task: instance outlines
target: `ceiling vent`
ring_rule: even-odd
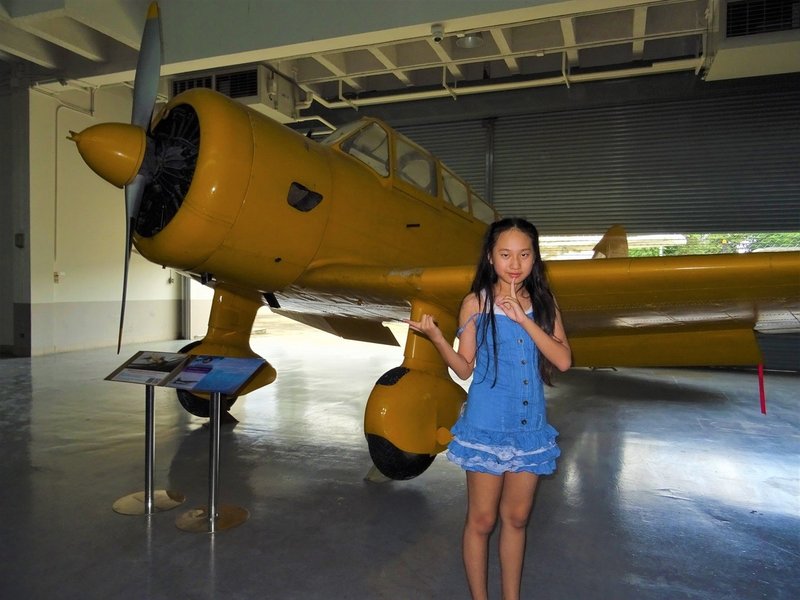
[[[171,84],[172,97],[190,89],[199,88],[212,89],[282,123],[294,122],[297,117],[297,89],[293,83],[262,65],[172,79]]]
[[[726,38],[796,29],[800,28],[800,0],[738,0],[728,2],[726,14]]]
[[[712,15],[712,24],[709,40],[708,56],[710,61],[706,68],[705,80],[717,80],[787,73],[800,71],[800,0],[721,0],[719,7],[720,13]]]

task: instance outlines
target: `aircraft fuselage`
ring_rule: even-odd
[[[221,282],[272,293],[299,282],[303,274],[332,264],[358,266],[430,267],[467,264],[475,260],[485,225],[470,214],[394,176],[394,167],[384,176],[339,148],[345,138],[332,145],[320,144],[213,91],[198,89],[180,94],[167,106],[153,128],[156,140],[160,131],[175,128],[169,121],[176,110],[196,119],[199,142],[191,182],[174,215],[152,236],[137,231],[133,241],[141,254],[150,261],[184,271],[209,282]],[[380,123],[387,134],[387,143],[392,144],[397,133]],[[437,175],[439,191],[442,187],[441,176]],[[157,210],[144,204],[142,210]]]

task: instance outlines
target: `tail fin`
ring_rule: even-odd
[[[594,249],[593,259],[602,258],[624,258],[629,256],[628,247],[627,234],[624,227],[620,225],[612,225],[606,232],[600,241],[595,245]]]

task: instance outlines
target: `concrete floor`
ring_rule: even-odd
[[[0,597],[6,599],[173,599],[467,599],[459,550],[465,498],[463,473],[440,456],[423,476],[407,482],[371,483],[363,480],[371,465],[362,431],[362,408],[376,378],[401,362],[401,350],[343,341],[311,330],[271,321],[274,335],[254,336],[252,346],[279,370],[277,382],[238,401],[232,411],[240,423],[222,430],[219,502],[245,507],[251,515],[241,526],[214,534],[182,532],[174,523],[181,514],[208,501],[209,432],[203,421],[184,412],[168,389],[156,389],[156,486],[185,493],[186,504],[148,517],[119,515],[110,508],[117,498],[144,488],[144,387],[102,379],[138,349],[177,351],[181,341],[125,347],[119,356],[109,349],[0,361],[0,425],[2,533],[0,551]],[[800,420],[798,375],[767,373],[768,415],[760,415],[756,375],[718,370],[632,369],[593,372],[574,368],[549,395],[550,420],[561,433],[562,456],[557,473],[541,482],[530,526],[522,597],[541,599],[800,599]],[[499,581],[495,547],[490,565],[492,581]]]

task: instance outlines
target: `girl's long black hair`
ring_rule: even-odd
[[[494,286],[499,279],[490,261],[490,257],[500,235],[511,229],[517,229],[530,237],[533,251],[533,267],[531,272],[522,283],[532,302],[534,321],[549,335],[553,334],[556,312],[556,303],[546,277],[545,266],[541,258],[539,247],[539,235],[535,226],[525,219],[519,218],[505,218],[492,223],[487,229],[471,290],[479,300],[483,300],[483,312],[485,317],[482,321],[481,334],[476,337],[478,345],[485,343],[489,327],[491,327],[494,354],[495,382],[497,375],[497,353]],[[543,382],[548,385],[552,385],[552,375],[554,368],[551,362],[540,353],[539,358],[539,371]]]

